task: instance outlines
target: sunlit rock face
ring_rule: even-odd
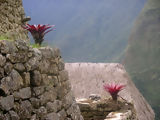
[[[66,63],[65,66],[66,70],[68,70],[71,83],[72,89],[76,98],[88,98],[90,94],[97,94],[101,96],[102,98],[105,97],[110,97],[109,94],[108,94],[104,91],[103,86],[106,83],[114,83],[125,84],[126,86],[126,88],[119,93],[120,96],[125,99],[129,102],[133,103],[137,114],[137,118],[140,120],[154,120],[154,113],[151,107],[150,106],[135,86],[131,79],[129,77],[124,68],[121,64],[113,63]]]
[[[22,28],[22,25],[26,22],[25,19],[25,15],[24,10],[22,4],[22,0],[0,0],[0,12],[1,10],[0,15],[0,36],[3,35],[1,36],[6,36],[12,39],[23,39],[29,41],[27,32]]]

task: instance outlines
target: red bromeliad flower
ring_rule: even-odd
[[[125,85],[111,84],[107,84],[103,86],[106,91],[109,92],[112,97],[113,100],[117,100],[118,94],[125,86]]]
[[[35,41],[35,43],[41,45],[42,41],[43,42],[45,34],[46,34],[51,31],[55,29],[56,28],[52,28],[56,25],[48,25],[50,24],[46,25],[39,24],[37,25],[33,25],[27,24],[21,27],[23,27],[23,28],[29,31],[32,35]],[[50,29],[51,28],[53,29]]]

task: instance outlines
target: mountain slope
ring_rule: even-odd
[[[51,45],[58,46],[61,50],[65,61],[70,62],[89,62],[87,61],[94,62],[107,62],[120,61],[120,56],[122,56],[125,48],[127,44],[128,40],[129,33],[134,21],[138,14],[141,10],[146,0],[134,0],[130,1],[126,0],[100,0],[102,1],[94,0],[83,0],[79,1],[71,0],[43,0],[40,2],[37,0],[32,1],[30,0],[23,0],[24,5],[27,15],[31,16],[32,20],[30,23],[33,24],[43,23],[44,24],[55,24],[57,29],[57,30],[47,35],[46,38]]]
[[[126,67],[136,84],[143,94],[147,99],[155,110],[156,114],[157,112],[157,117],[160,118],[160,110],[159,106],[160,102],[160,94],[159,96],[160,89],[160,85],[159,87],[160,81],[160,1],[158,0],[149,0],[147,4],[145,6],[135,24],[132,30],[131,35],[129,39],[129,43],[124,63]]]

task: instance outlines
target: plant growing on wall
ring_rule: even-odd
[[[118,94],[125,86],[126,85],[112,84],[106,84],[103,86],[105,91],[109,92],[109,93],[112,97],[113,100],[117,101],[118,95]]]
[[[41,45],[44,40],[44,38],[45,34],[46,34],[51,31],[55,29],[54,26],[56,25],[41,25],[43,24],[33,25],[27,24],[23,26],[22,27],[30,32],[33,37],[35,41],[35,44]]]

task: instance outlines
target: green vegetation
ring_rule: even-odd
[[[124,62],[128,72],[129,72],[137,87],[138,87],[152,107],[155,111],[156,115],[156,119],[160,118],[160,94],[159,96],[160,90],[160,18],[160,1],[158,0],[149,0],[147,4],[145,6],[142,12],[136,22],[134,27],[133,27],[131,35],[129,41],[129,43]]]
[[[48,45],[45,43],[41,44],[43,45],[35,44],[29,44],[29,46],[33,47],[31,48],[36,48],[45,47]]]
[[[42,46],[38,44],[31,44],[29,45],[33,48],[40,48]]]
[[[8,37],[4,35],[1,35],[0,37],[0,41],[1,40],[14,41]]]

